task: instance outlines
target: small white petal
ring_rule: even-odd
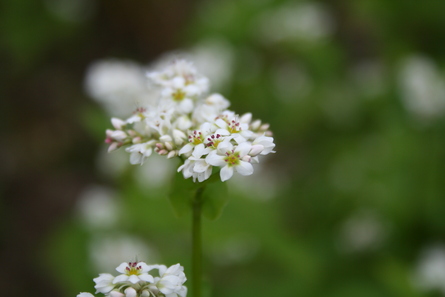
[[[140,280],[138,276],[134,275],[130,275],[128,279],[128,281],[134,284],[138,283]]]
[[[153,283],[154,281],[154,279],[152,275],[148,274],[144,274],[146,273],[139,275],[139,279],[147,282]]]
[[[123,274],[120,275],[114,278],[113,282],[112,283],[114,284],[122,282],[126,282],[127,281],[129,277],[127,275]]]
[[[203,161],[197,162],[196,163],[194,167],[194,171],[200,173],[204,172],[205,171],[206,171],[209,166],[209,164],[204,161],[206,160],[201,160]]]
[[[134,165],[138,164],[142,164],[143,163],[143,159],[144,159],[142,155],[138,152],[135,152],[130,154],[130,163]]]
[[[226,162],[224,161],[224,157],[217,154],[216,151],[212,151],[207,155],[206,159],[205,159],[207,163],[213,166],[217,166],[221,167],[226,165]]]
[[[223,182],[229,179],[233,176],[233,168],[228,166],[226,166],[221,169],[220,174],[221,179]]]
[[[240,163],[237,167],[236,165],[236,171],[240,174],[244,176],[250,175],[254,172],[252,164],[248,163],[250,162],[240,161]]]
[[[179,155],[184,154],[190,152],[193,148],[194,146],[190,143],[188,143],[179,150]]]
[[[240,155],[242,157],[249,153],[250,149],[251,151],[252,146],[251,144],[247,142],[242,142],[244,143],[239,144],[237,148],[235,149]]]

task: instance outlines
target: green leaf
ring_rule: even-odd
[[[227,183],[223,183],[218,178],[218,181],[206,183],[202,196],[202,212],[205,217],[210,220],[216,220],[221,214],[229,199]]]
[[[192,202],[195,196],[197,189],[202,186],[198,183],[194,183],[191,179],[184,179],[183,175],[177,172],[174,177],[169,195],[168,196],[170,202],[176,215],[176,216],[180,217],[186,214],[190,211]]]

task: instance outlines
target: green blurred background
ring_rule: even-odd
[[[181,264],[190,272],[190,216],[176,218],[166,197],[177,163],[152,156],[144,166],[130,166],[125,151],[107,154],[103,141],[113,110],[109,103],[96,99],[87,80],[94,66],[106,60],[118,69],[149,67],[165,54],[180,51],[193,58],[202,72],[211,77],[212,91],[221,93],[232,102],[231,109],[239,113],[252,112],[255,117],[271,124],[278,152],[263,161],[252,176],[229,182],[231,199],[219,220],[203,222],[207,296],[399,297],[445,296],[445,1],[433,0],[337,0],[333,1],[239,0],[198,1],[188,0],[141,1],[105,0],[0,0],[0,114],[3,125],[0,149],[1,202],[0,289],[3,296],[75,296],[82,291],[94,292],[92,279],[102,272],[112,273],[119,263],[137,258],[148,263]],[[120,104],[133,109],[135,102],[122,100]],[[117,83],[126,75],[119,73],[114,78]]]

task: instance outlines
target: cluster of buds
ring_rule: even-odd
[[[156,105],[139,108],[128,119],[124,120],[114,118],[110,119],[115,130],[106,130],[106,141],[109,145],[109,152],[126,145],[126,150],[130,155],[130,164],[143,164],[145,159],[155,152],[168,158],[178,157],[183,161],[178,170],[186,178],[192,177],[194,181],[202,182],[209,178],[215,166],[219,171],[222,182],[230,179],[235,172],[245,176],[253,173],[252,163],[259,163],[259,155],[266,155],[273,152],[275,145],[268,124],[264,124],[259,120],[252,121],[252,115],[248,113],[240,116],[227,109],[230,105],[229,101],[219,94],[208,94],[208,79],[199,73],[190,62],[183,60],[176,60],[161,71],[147,73],[148,78],[161,89],[159,93],[160,97]]]
[[[148,265],[143,262],[124,262],[115,269],[121,274],[116,277],[110,274],[100,274],[95,280],[94,278],[96,293],[101,293],[108,297],[185,297],[187,293],[187,288],[183,285],[186,280],[183,267],[178,264],[167,267],[164,265]],[[77,297],[95,297],[90,293],[83,293],[77,294]],[[151,273],[157,269],[157,275]]]

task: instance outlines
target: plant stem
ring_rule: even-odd
[[[196,192],[192,207],[193,209],[193,213],[192,218],[193,222],[192,227],[192,288],[194,297],[201,297],[202,283],[202,248],[201,225],[201,219],[202,197],[202,193],[205,187],[199,187]]]

